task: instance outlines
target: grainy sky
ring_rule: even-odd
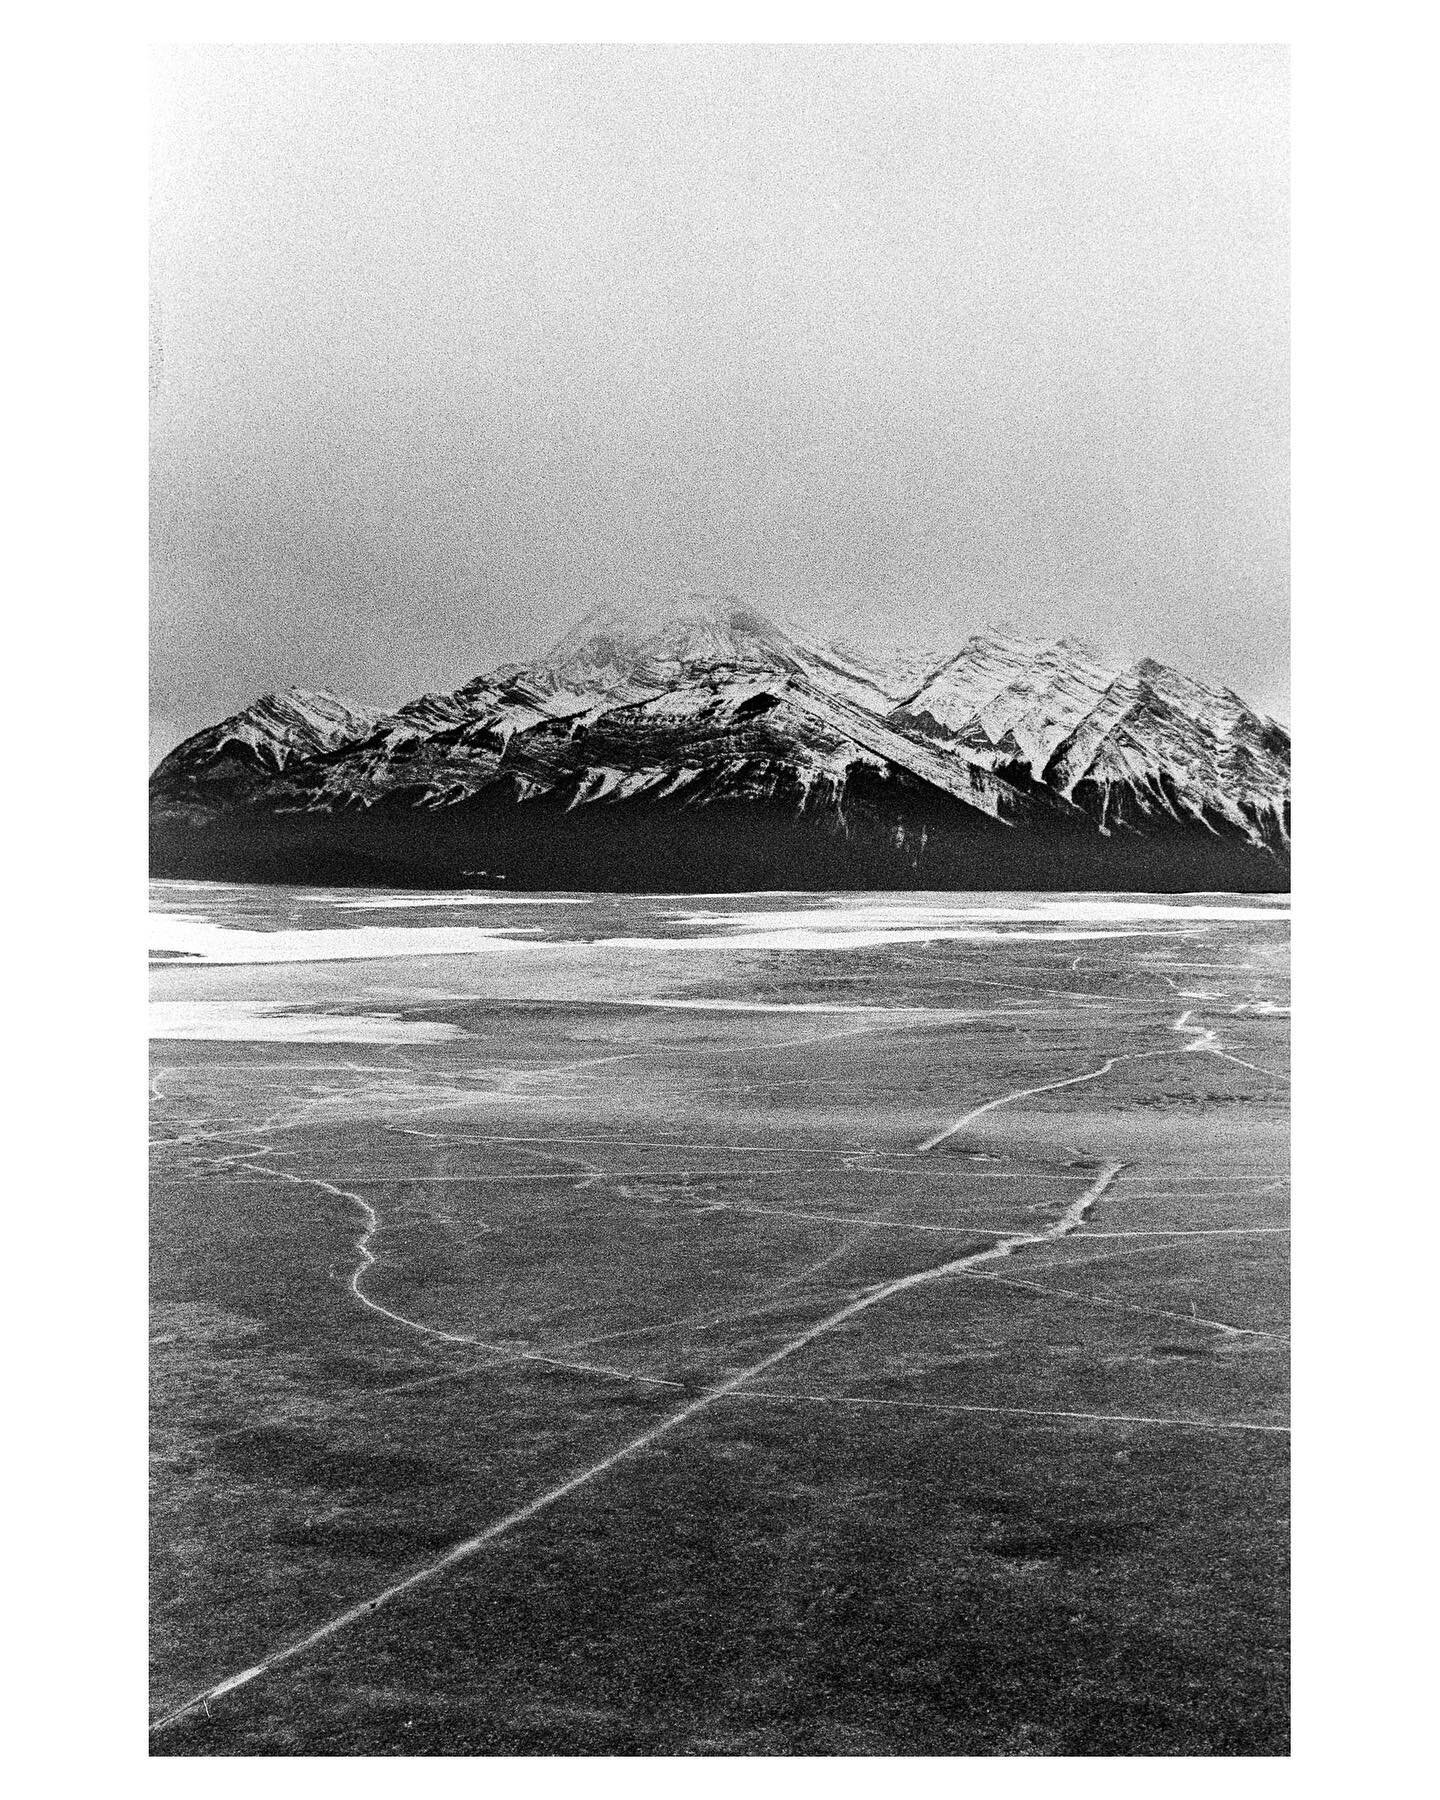
[[[954,638],[992,623],[1162,658],[1288,717],[1288,192],[1286,52],[1270,46],[303,46],[169,46],[156,56],[153,213],[153,748],[157,751],[270,689],[298,683],[389,704],[540,650],[588,605],[671,583],[743,593],[771,611],[853,634]]]

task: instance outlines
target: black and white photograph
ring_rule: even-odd
[[[151,70],[149,1009],[150,1756],[160,1758],[1278,1758],[1290,1752],[1290,1199],[1289,52],[1283,43],[312,43],[155,45]]]

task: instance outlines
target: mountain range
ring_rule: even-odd
[[[150,777],[151,861],[157,875],[272,881],[668,891],[861,888],[1282,891],[1289,886],[1289,732],[1230,692],[1154,662],[1107,659],[1076,639],[1034,640],[991,631],[953,647],[864,649],[780,626],[740,598],[693,596],[636,607],[594,609],[535,663],[497,667],[449,693],[424,695],[389,713],[303,689],[270,695],[175,747]]]

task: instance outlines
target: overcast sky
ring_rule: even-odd
[[[742,593],[772,611],[849,633],[960,638],[990,623],[1160,657],[1288,718],[1287,73],[1283,49],[1251,46],[984,47],[179,46],[156,61],[152,343],[154,749],[159,750],[266,691],[294,683],[390,704],[542,649],[586,606],[667,582]]]

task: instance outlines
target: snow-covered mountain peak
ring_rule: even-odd
[[[293,687],[263,696],[237,716],[284,731],[302,731],[322,740],[371,729],[386,715],[377,709],[327,691]]]
[[[1027,764],[1038,780],[1052,752],[1122,672],[1124,665],[1101,658],[1090,646],[1068,639],[1036,640],[998,631],[973,635],[955,656],[938,668],[899,710],[900,720],[984,753],[993,748]]]
[[[667,686],[685,672],[703,666],[790,669],[795,663],[795,647],[788,633],[738,596],[687,592],[679,594],[645,595],[623,605],[607,604],[591,610],[541,658],[538,666],[564,686],[602,689],[638,680],[647,685]]]
[[[641,653],[655,657],[687,657],[693,661],[741,661],[758,649],[785,641],[787,634],[737,594],[640,594],[633,599],[590,608],[541,659],[548,668],[566,668],[581,661]]]
[[[370,737],[388,718],[383,712],[325,691],[296,688],[265,694],[244,709],[177,747],[156,768],[154,780],[230,757],[279,771],[292,761],[341,749]]]

